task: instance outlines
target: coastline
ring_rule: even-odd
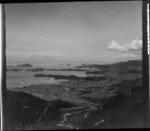
[[[136,85],[132,83],[136,83],[140,86],[142,86],[141,85],[140,81],[139,84],[136,82],[142,79],[129,80],[128,83],[125,80],[126,86],[122,80],[118,88],[119,89],[114,89],[114,88],[116,84],[112,83],[111,85],[109,78],[108,77],[107,81],[100,81],[94,82],[96,81],[75,80],[71,80],[63,83],[59,85],[52,84],[52,85],[49,84],[33,85],[23,88],[13,88],[13,92],[19,92],[17,93],[23,92],[31,95],[46,101],[46,103],[55,103],[55,101],[60,100],[65,102],[65,101],[69,103],[74,105],[76,107],[66,108],[67,109],[63,108],[61,110],[61,106],[56,110],[60,110],[60,115],[62,116],[64,115],[69,119],[70,117],[75,120],[70,121],[72,122],[77,120],[75,119],[81,119],[81,121],[88,121],[86,120],[91,118],[89,117],[85,118],[86,115],[87,117],[90,113],[92,118],[92,108],[91,110],[92,105],[95,105],[99,103],[98,108],[95,108],[95,114],[96,112],[101,116],[103,116],[103,114],[105,118],[109,112],[112,115],[110,112],[117,112],[115,111],[120,109],[115,108],[119,105],[115,105],[119,99],[121,105],[124,104],[124,99],[126,100],[134,98],[131,102],[136,103],[137,103],[137,101],[133,100],[137,98],[131,95],[131,97],[129,93]],[[115,101],[111,101],[116,98],[114,97],[118,97]],[[124,86],[129,87],[124,90]],[[100,113],[101,111],[106,113],[102,114]],[[83,126],[81,126],[81,127],[77,124],[82,130]],[[48,119],[45,123],[50,122]],[[110,111],[111,107],[114,110]],[[98,125],[103,125],[102,123],[100,124],[95,124]],[[67,130],[70,127],[66,127]],[[109,86],[108,84],[107,86],[108,82],[109,80]],[[42,121],[38,123],[39,125]],[[133,87],[131,86],[129,85],[133,85]],[[88,90],[90,92],[86,92]],[[68,119],[67,122],[65,123],[68,123]],[[32,128],[33,126],[30,125]],[[121,112],[124,110],[120,111]]]
[[[15,123],[8,126],[16,126],[13,128],[19,129],[20,127],[17,123],[21,123],[21,128],[28,129],[54,129],[79,129],[92,128],[96,129],[118,127],[141,127],[142,112],[143,112],[141,108],[136,108],[142,105],[142,75],[138,72],[130,73],[126,70],[122,72],[122,67],[119,71],[117,70],[112,71],[113,69],[106,71],[100,78],[99,76],[93,77],[93,76],[86,78],[58,75],[47,75],[43,74],[42,77],[57,77],[60,79],[65,77],[68,81],[61,82],[60,84],[35,84],[21,88],[13,88],[6,90],[10,93],[8,93],[12,99],[17,98],[9,106],[8,111],[14,115],[11,119],[9,123]],[[31,121],[24,121],[26,115],[21,115],[22,113],[27,115]],[[17,116],[19,112],[21,118]],[[101,79],[103,77],[106,79]],[[15,117],[15,120],[12,118]],[[16,111],[13,109],[17,109]]]

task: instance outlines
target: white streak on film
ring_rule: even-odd
[[[3,129],[2,118],[2,4],[0,4],[0,102],[1,100],[0,105],[0,121],[1,123],[0,122],[1,126],[0,124],[1,131]]]
[[[149,56],[150,50],[149,37],[150,37],[149,34],[149,3],[147,3],[147,35],[148,33],[147,37],[148,35],[147,41],[148,39],[148,54]]]

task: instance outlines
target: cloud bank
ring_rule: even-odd
[[[122,53],[116,56],[118,57],[125,58],[130,58],[128,57],[133,58],[139,58],[140,56],[136,54],[132,53]]]
[[[120,54],[116,57],[128,58],[126,57],[134,58],[141,57],[142,43],[142,38],[140,37],[137,38],[131,41],[131,43],[123,45],[119,43],[117,43],[117,42],[113,40],[108,44],[107,48],[110,50],[121,52],[121,54]],[[140,55],[139,53],[140,50]]]
[[[138,51],[142,49],[142,41],[141,37],[139,37],[131,41],[131,43],[124,45],[122,45],[113,40],[113,41],[110,42],[107,48],[111,50],[117,50],[115,51],[125,52]]]

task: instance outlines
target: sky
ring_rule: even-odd
[[[109,1],[104,2],[69,2],[47,3],[36,3],[6,4],[6,50],[7,62],[20,61],[20,62],[29,61],[42,63],[46,61],[49,63],[107,63],[123,61],[133,59],[137,59],[141,58],[142,40],[142,1]]]

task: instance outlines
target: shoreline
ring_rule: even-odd
[[[57,77],[57,79],[64,78],[70,78],[69,80],[61,83],[57,85],[55,84],[40,84],[27,86],[23,88],[16,88],[8,89],[7,91],[10,97],[7,110],[12,114],[9,114],[11,119],[8,123],[10,123],[10,126],[15,126],[15,128],[19,128],[16,123],[19,122],[25,130],[29,127],[32,129],[41,129],[45,128],[50,129],[56,128],[63,129],[77,129],[75,128],[82,129],[91,128],[98,129],[110,127],[119,127],[123,126],[130,127],[141,127],[141,119],[143,110],[140,108],[142,104],[142,74],[138,73],[123,73],[117,72],[113,74],[110,70],[102,76],[106,78],[104,79],[101,77],[96,77],[80,78],[72,76],[54,75],[42,75],[42,77]],[[26,115],[28,115],[29,120],[25,121]]]

